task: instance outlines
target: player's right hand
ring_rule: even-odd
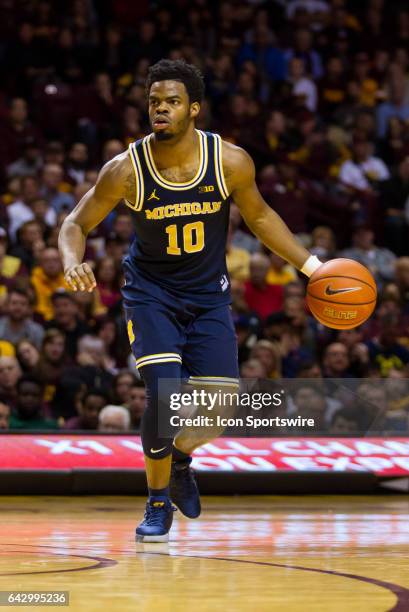
[[[82,263],[68,268],[64,271],[64,275],[65,279],[69,286],[73,291],[86,291],[91,292],[96,286],[96,280],[92,270],[88,263]]]

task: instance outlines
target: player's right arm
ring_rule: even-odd
[[[66,218],[63,223],[59,235],[58,244],[63,264],[65,278],[72,290],[91,291],[95,288],[96,282],[92,269],[88,264],[82,262],[85,251],[87,234],[100,223],[116,206],[120,200],[125,198],[131,202],[135,202],[135,178],[128,152],[123,152],[105,164],[99,174],[95,186],[88,191],[73,210]]]

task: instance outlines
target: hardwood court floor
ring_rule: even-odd
[[[176,514],[169,544],[135,545],[133,531],[143,512],[144,499],[128,497],[0,497],[0,590],[68,590],[70,594],[70,612],[107,610],[115,612],[142,611],[188,611],[258,612],[271,611],[300,612],[409,612],[409,499],[403,496],[373,497],[300,496],[296,497],[208,497],[203,499],[204,512],[200,520],[190,521]],[[42,605],[35,610],[51,610]]]

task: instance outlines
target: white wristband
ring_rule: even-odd
[[[309,277],[322,265],[322,262],[314,255],[310,255],[303,265],[300,271],[304,274]]]

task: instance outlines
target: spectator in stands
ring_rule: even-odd
[[[7,254],[7,249],[8,243],[7,232],[0,226],[0,305],[4,299],[7,292],[7,288],[11,287],[16,279],[24,275],[24,268],[20,258]]]
[[[244,297],[249,309],[257,314],[263,319],[273,312],[280,311],[283,301],[283,287],[280,285],[275,285],[267,284],[267,276],[270,266],[270,262],[267,256],[260,253],[256,253],[251,256],[250,265],[250,278],[245,284],[245,292]]]
[[[53,430],[58,428],[56,421],[44,417],[44,405],[43,400],[44,388],[42,384],[36,377],[29,375],[24,375],[17,381],[17,394],[15,408],[10,419],[10,429],[39,430],[37,429]]]
[[[9,405],[1,400],[0,401],[0,430],[5,430],[9,429],[9,426],[11,410]]]
[[[5,315],[0,318],[0,338],[9,342],[15,345],[21,340],[26,339],[32,342],[38,348],[40,347],[44,333],[42,326],[32,320],[32,311],[33,305],[28,291],[16,287],[9,291],[5,307]]]
[[[325,378],[342,378],[350,376],[350,363],[347,346],[339,342],[333,342],[326,347],[323,358],[323,373]]]
[[[398,322],[395,316],[385,316],[381,322],[380,330],[378,336],[373,339],[368,341],[369,356],[372,363],[378,367],[382,376],[387,376],[391,368],[402,369],[409,361],[409,349],[402,345],[398,339],[399,333]]]
[[[72,293],[63,289],[52,293],[51,300],[53,311],[53,318],[49,320],[47,326],[51,328],[59,329],[65,335],[66,343],[66,350],[69,356],[74,360],[77,350],[77,343],[79,339],[90,331],[89,325],[79,319],[79,311],[77,303]]]
[[[88,152],[87,145],[82,142],[74,142],[71,147],[68,154],[66,169],[67,176],[73,181],[74,185],[84,183],[86,176],[86,172],[88,164]]]
[[[104,164],[111,160],[114,156],[118,155],[124,151],[125,147],[121,140],[117,139],[110,139],[105,142],[102,151],[102,161]]]
[[[121,276],[121,270],[114,258],[107,256],[98,260],[94,273],[97,283],[100,296],[101,302],[107,309],[111,309],[115,307],[121,299],[120,286]]]
[[[295,281],[297,278],[297,274],[295,268],[285,260],[275,253],[271,252],[269,253],[270,267],[267,274],[266,281],[268,284],[275,285],[286,285],[291,282]]]
[[[313,49],[313,35],[307,28],[300,28],[295,32],[294,41],[295,43],[293,48],[291,48],[285,52],[285,58],[287,62],[287,71],[289,63],[293,58],[297,58],[303,61],[305,68],[305,73],[310,75],[315,79],[320,79],[323,75],[323,71],[322,60],[318,52]]]
[[[70,360],[65,348],[65,336],[60,330],[51,328],[45,332],[43,340],[39,359],[32,372],[35,375],[47,386],[47,395],[46,400],[50,401],[54,394],[56,386],[59,382],[65,368],[70,364]]]
[[[405,93],[404,79],[401,76],[397,75],[391,79],[389,84],[390,94],[390,99],[379,106],[377,110],[377,134],[378,138],[384,138],[386,134],[388,122],[391,117],[396,117],[406,122],[409,118],[409,105],[405,100],[406,91]]]
[[[331,228],[324,226],[316,226],[311,233],[311,243],[310,252],[316,255],[323,262],[327,261],[335,257],[336,247],[336,242],[334,233]]]
[[[0,124],[0,140],[1,144],[0,153],[0,157],[2,165],[6,166],[17,160],[23,154],[24,146],[28,139],[32,139],[37,141],[41,141],[39,130],[28,120],[28,112],[27,101],[20,97],[13,97],[10,102],[8,116]]]
[[[265,25],[261,24],[260,26],[256,27],[250,32],[249,41],[244,43],[239,52],[238,61],[240,66],[245,62],[249,60],[253,61],[256,65],[260,66],[262,73],[273,81],[280,81],[284,80],[286,70],[284,54],[278,47],[273,32]]]
[[[289,416],[314,419],[314,427],[301,427],[296,429],[300,434],[305,433],[312,433],[316,435],[322,432],[327,431],[330,418],[329,414],[329,410],[324,391],[319,384],[302,382],[291,395],[292,402],[289,403],[288,412]],[[291,428],[292,433],[295,428]]]
[[[332,117],[333,113],[345,102],[347,97],[346,82],[343,63],[341,58],[336,56],[330,56],[327,61],[325,74],[319,84],[319,106],[322,112],[325,116]]]
[[[384,162],[380,158],[373,156],[373,144],[367,140],[356,138],[352,147],[352,159],[344,161],[340,169],[339,178],[343,185],[357,192],[371,193],[376,190],[381,182],[389,179],[390,175],[389,171]]]
[[[93,387],[102,389],[106,393],[110,392],[112,388],[113,374],[110,368],[110,362],[103,342],[100,338],[87,334],[80,338],[77,346],[76,365],[71,367],[65,368],[60,382],[64,384],[66,378],[74,378],[84,383],[88,388]]]
[[[42,316],[47,321],[52,320],[53,312],[52,295],[59,289],[69,289],[64,277],[60,257],[57,249],[53,248],[47,248],[42,251],[40,257],[39,266],[34,268],[31,275],[31,281],[36,293],[36,302],[35,311]]]
[[[352,247],[346,249],[342,251],[341,256],[347,258],[355,260],[367,267],[374,276],[379,287],[385,282],[392,280],[394,276],[394,268],[396,257],[392,252],[385,248],[378,247],[374,243],[375,234],[372,228],[366,225],[362,225],[355,229],[352,237]]]
[[[139,431],[141,423],[141,419],[146,405],[146,391],[145,386],[142,380],[138,380],[133,383],[131,388],[128,402],[126,406],[129,411],[131,419],[131,428]]]
[[[21,369],[17,359],[15,357],[7,356],[0,356],[0,397],[13,407],[15,405],[16,397],[16,386],[17,382],[22,375]]]
[[[43,229],[40,223],[35,219],[22,224],[17,233],[17,242],[10,251],[10,255],[19,258],[26,269],[30,272],[36,263],[37,259],[40,255],[45,246]]]
[[[27,221],[34,219],[34,214],[31,205],[39,196],[39,187],[38,180],[34,177],[26,176],[21,179],[21,198],[8,206],[7,211],[9,222],[9,234],[13,242],[16,240],[16,234],[21,225]],[[55,225],[56,221],[56,214],[54,210],[50,209],[47,213],[45,220],[48,225]]]
[[[131,390],[136,381],[136,378],[134,374],[128,370],[120,371],[114,378],[113,385],[113,393],[114,401],[120,405],[125,406],[129,403]]]
[[[125,242],[114,232],[110,232],[106,238],[105,245],[106,255],[112,257],[115,261],[119,266],[129,247],[129,244]]]
[[[107,405],[107,397],[105,393],[99,389],[91,388],[85,393],[83,398],[78,400],[76,407],[78,415],[67,420],[64,425],[64,429],[75,430],[97,430],[99,415],[103,407]]]
[[[300,176],[300,165],[293,154],[286,152],[281,152],[278,157],[277,166],[277,171],[273,176],[269,175],[260,181],[260,191],[266,201],[285,221],[293,233],[300,234],[307,233],[312,220],[327,223],[327,219],[338,213],[339,208],[338,201],[314,187],[313,183]]]
[[[282,366],[282,377],[289,378],[295,377],[300,366],[300,364],[312,358],[312,355],[309,349],[302,345],[302,340],[303,330],[289,325],[284,330],[279,341]]]
[[[296,376],[298,378],[322,378],[322,370],[320,365],[318,362],[309,360],[301,363],[299,365]]]
[[[306,71],[303,59],[298,57],[294,57],[290,60],[288,69],[289,71],[288,80],[292,88],[292,94],[299,102],[300,106],[307,108],[310,112],[315,112],[317,108],[317,88],[313,80],[312,80],[306,76]]]
[[[240,374],[242,378],[249,378],[264,379],[268,377],[267,370],[263,363],[259,359],[251,358],[241,364],[240,370]]]
[[[28,137],[24,143],[24,145],[22,156],[7,167],[7,174],[9,178],[29,176],[37,177],[42,167],[42,161],[39,143],[35,141],[32,137]]]
[[[357,398],[355,411],[362,414],[366,421],[366,430],[368,434],[375,433],[384,435],[391,431],[405,431],[407,426],[405,417],[388,416],[388,399],[385,385],[376,384],[372,381],[372,383],[364,382],[358,386],[356,393]]]
[[[52,208],[57,214],[63,210],[71,211],[75,204],[74,197],[66,191],[60,190],[63,182],[63,169],[59,164],[53,163],[49,163],[44,166],[42,177],[42,189],[40,190],[41,196],[47,200]],[[66,188],[69,186],[66,183]]]
[[[37,364],[39,360],[40,356],[40,352],[34,344],[27,340],[21,340],[16,346],[16,355],[20,365],[24,373],[31,373]]]
[[[346,436],[358,437],[366,433],[367,423],[365,416],[361,411],[356,409],[356,407],[350,407],[346,408],[342,408],[333,414],[329,429],[330,434],[337,437]]]
[[[114,220],[113,227],[112,228],[116,235],[128,248],[134,234],[134,229],[131,215],[126,211],[124,212],[118,212]]]
[[[98,431],[105,433],[118,433],[126,431],[129,431],[131,423],[130,415],[128,410],[122,406],[114,405],[106,405],[100,412],[98,418]]]
[[[353,73],[352,77],[359,89],[359,102],[363,107],[370,108],[374,107],[377,101],[378,91],[378,83],[371,75],[371,65],[369,56],[367,52],[362,51],[355,54],[353,65]]]
[[[364,332],[362,326],[347,330],[341,330],[338,334],[337,341],[343,344],[347,347],[350,361],[350,371],[352,376],[356,378],[367,376],[370,362],[368,346],[364,342]]]
[[[265,368],[267,374],[266,378],[280,378],[282,370],[280,348],[278,344],[267,340],[259,340],[250,351],[250,360],[255,359],[260,361]]]

